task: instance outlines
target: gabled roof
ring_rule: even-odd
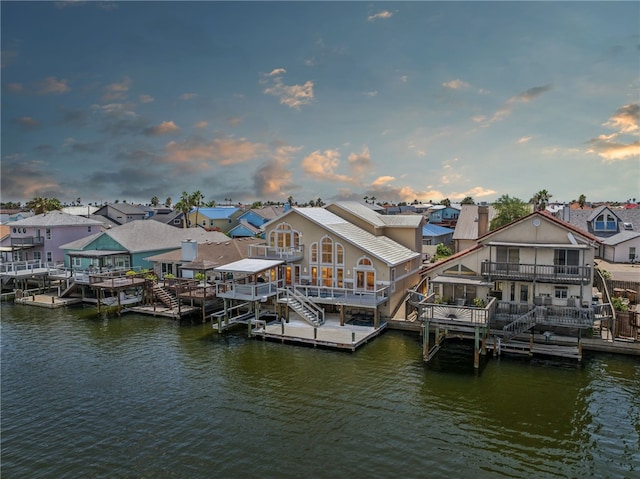
[[[598,243],[602,242],[595,236],[584,230],[577,228],[569,223],[556,218],[549,213],[538,211],[534,211],[534,212],[515,220],[495,230],[491,231],[479,238],[479,241],[485,241],[493,235],[522,222],[526,221],[535,216],[538,216],[547,220],[578,235],[582,236],[587,242]]]
[[[125,214],[130,215],[146,215],[146,211],[134,205],[127,203],[111,203],[100,208],[98,211],[108,208],[114,209]]]
[[[56,210],[33,216],[12,222],[10,225],[30,227],[50,227],[73,226],[102,226],[101,222],[81,216],[64,213],[62,211]]]
[[[452,234],[454,231],[453,229],[429,223],[428,223],[423,226],[422,233],[423,236],[440,236],[448,234]]]
[[[608,211],[619,219],[620,219],[618,215],[609,207],[605,205],[604,205],[595,209],[590,212],[591,214],[587,217],[587,221],[589,222],[594,221],[597,217],[598,216],[604,212],[604,210],[608,210]]]
[[[361,203],[354,201],[339,201],[332,204],[360,218],[376,227],[418,227],[423,219],[421,215],[396,215],[389,216],[385,215],[381,215],[377,213],[369,207]]]
[[[323,208],[311,207],[313,208],[294,208],[284,215],[298,214],[327,230],[344,240],[361,249],[366,253],[386,263],[387,265],[392,266],[411,260],[421,254],[407,248],[385,236],[376,236],[362,229],[333,213]]]
[[[272,206],[265,206],[267,207],[249,209],[243,213],[240,217],[241,217],[248,213],[252,212],[265,219],[266,220],[270,220],[275,218],[283,214],[284,208],[280,206],[276,206],[270,205]]]
[[[246,230],[255,235],[259,234],[263,231],[259,228],[257,228],[248,222],[247,220],[241,219],[239,224],[230,230],[229,231],[229,235],[232,235],[235,230],[242,228],[246,229]]]
[[[227,236],[219,232],[209,232],[201,228],[177,228],[157,221],[141,220],[135,220],[96,235],[66,244],[60,248],[70,250],[84,248],[100,235],[107,235],[131,253],[135,253],[175,248],[180,248],[183,240],[190,239],[200,243],[223,241],[230,240]]]
[[[625,230],[613,236],[603,239],[601,242],[606,245],[610,246],[614,246],[621,243],[640,237],[640,232],[631,231]]]
[[[217,219],[226,219],[230,218],[234,214],[241,209],[237,207],[207,207],[205,208],[201,208],[198,210],[198,214],[214,220]],[[197,209],[192,209],[190,213],[195,213]]]
[[[461,211],[456,223],[455,230],[453,237],[454,240],[474,240],[478,238],[478,223],[479,205],[471,204],[466,204],[461,206]],[[495,208],[491,205],[487,205],[488,213],[488,220],[487,229],[496,214]]]
[[[203,265],[212,264],[219,266],[234,262],[249,256],[249,245],[265,244],[264,239],[254,238],[228,238],[224,241],[198,244],[197,258],[193,262],[202,262]],[[153,262],[178,263],[182,263],[182,250],[176,250],[157,255],[152,256],[146,259]],[[202,269],[210,269],[208,268],[199,268]]]

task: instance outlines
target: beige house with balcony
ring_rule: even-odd
[[[375,325],[392,316],[403,306],[408,289],[415,286],[420,278],[422,217],[418,215],[385,217],[356,202],[338,202],[323,208],[293,208],[264,226],[266,245],[252,245],[249,253],[251,260],[238,265],[230,264],[215,270],[229,279],[219,286],[218,295],[223,298],[240,301],[255,300],[266,302],[273,298],[282,307],[293,310],[313,325],[322,325],[325,313],[337,313],[348,320],[356,317],[371,321]],[[248,297],[255,293],[261,296],[254,298]]]

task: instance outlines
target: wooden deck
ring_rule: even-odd
[[[290,343],[310,345],[335,349],[354,351],[383,332],[387,325],[383,323],[377,328],[369,326],[363,326],[348,324],[341,326],[338,317],[327,318],[324,324],[318,327],[312,326],[303,320],[296,318],[292,314],[288,323],[274,322],[253,330],[252,335],[256,337]]]
[[[33,306],[51,309],[65,307],[69,305],[82,303],[82,298],[61,298],[53,294],[35,294],[33,295],[24,296],[21,298],[15,298],[14,303],[19,304]]]
[[[157,303],[150,305],[140,305],[123,308],[122,312],[134,312],[140,314],[164,317],[168,317],[174,319],[179,319],[186,316],[189,316],[201,311],[201,308],[184,305],[181,305],[180,308],[170,308],[161,303]]]

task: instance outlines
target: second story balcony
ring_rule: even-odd
[[[304,257],[304,246],[302,245],[287,247],[280,247],[264,245],[249,245],[249,257],[252,258],[259,259],[282,260],[288,262],[292,262],[302,260]]]
[[[11,247],[30,247],[42,245],[44,244],[44,237],[40,236],[29,236],[25,237],[11,237]]]
[[[492,280],[508,280],[531,281],[550,283],[575,284],[590,284],[592,276],[591,266],[555,265],[525,264],[520,263],[494,262],[484,261],[481,272],[483,276]]]

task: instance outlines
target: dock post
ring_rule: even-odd
[[[340,304],[340,326],[344,326],[345,324],[344,309],[344,305],[342,304]]]
[[[352,331],[352,343],[355,343],[356,342],[355,335],[355,331]]]
[[[314,340],[317,340],[317,327],[314,327]]]
[[[477,369],[479,368],[479,354],[480,350],[479,345],[480,340],[479,335],[479,329],[476,325],[476,327],[474,327],[474,368]]]
[[[534,338],[533,331],[530,336],[529,347],[530,347],[529,356],[533,356],[533,350]]]
[[[219,315],[217,319],[218,327],[218,332],[219,334],[222,330],[222,319]]]
[[[429,355],[429,323],[428,319],[425,319],[424,325],[423,338],[423,361],[426,362]]]
[[[481,353],[483,356],[486,355],[487,350],[486,346],[487,336],[487,328],[482,328],[481,348]]]

